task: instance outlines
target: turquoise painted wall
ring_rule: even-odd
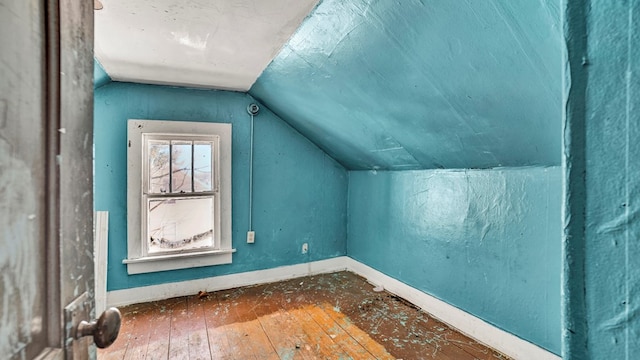
[[[250,120],[245,108],[255,100],[249,95],[231,92],[199,90],[112,82],[95,90],[95,209],[109,211],[109,250],[107,284],[109,290],[114,290],[270,268],[340,256],[346,254],[347,172],[343,167],[264,107],[255,119],[254,215],[253,221],[256,238],[256,244],[246,244],[246,233],[248,229],[249,173],[249,142]],[[233,124],[232,167],[232,214],[233,246],[238,251],[232,256],[234,264],[128,276],[122,261],[127,256],[126,191],[126,123],[128,118],[167,120],[225,122]],[[306,241],[309,245],[309,254],[301,254],[301,245]]]
[[[640,221],[638,215],[640,208],[640,44],[640,1],[581,0],[577,1],[565,1],[565,33],[567,45],[567,87],[565,91],[567,111],[564,153],[566,187],[565,192],[563,310],[563,355],[565,359],[637,359],[640,353],[640,282]]]
[[[96,194],[96,205],[112,211],[112,230],[122,245],[110,250],[109,290],[252,270],[345,254],[558,354],[561,350],[561,186],[563,87],[561,0],[521,1],[419,1],[393,2],[323,0],[262,74],[247,95],[232,93],[113,83],[98,89],[96,96],[96,126],[96,149],[102,168],[96,170],[96,187],[116,191],[116,196]],[[234,244],[238,249],[233,265],[128,277],[121,261],[125,256],[126,200],[122,192],[126,175],[121,163],[126,155],[97,149],[111,149],[125,137],[124,119],[128,117],[170,119],[229,118],[245,135],[234,135]],[[266,112],[274,137],[259,140],[264,152],[256,152],[256,174],[265,174],[256,186],[256,223],[258,240],[254,248],[245,244],[246,207],[247,135],[246,105],[254,96],[278,116]],[[410,170],[391,172],[349,171],[347,212],[345,171],[330,156],[349,170]],[[311,259],[297,253],[302,242],[311,243]],[[300,179],[293,175],[297,166],[307,167],[309,178]],[[306,140],[284,124],[280,118],[310,140]],[[285,145],[287,152],[278,152],[284,134]],[[270,235],[268,243],[260,241],[265,232]],[[308,229],[305,222],[321,221]],[[480,168],[488,170],[432,170]],[[321,245],[320,255],[312,250]]]
[[[111,79],[99,62],[95,59],[94,60],[94,72],[93,76],[94,80],[94,89],[96,89],[107,84],[107,83],[111,82]]]
[[[391,2],[323,0],[253,85],[249,93],[267,104],[269,108],[350,170],[406,170],[391,172],[350,171],[347,255],[560,355],[561,349],[561,291],[562,177],[561,173],[563,98],[563,44],[560,0],[526,1],[421,1]],[[495,169],[479,171],[450,170],[436,171],[431,169]]]
[[[562,38],[559,0],[523,1],[454,1],[440,0],[418,1],[322,0],[250,89],[251,94],[349,169],[382,169],[487,168],[502,166],[559,165],[561,156],[562,78]]]
[[[528,167],[487,170],[428,170],[395,172],[349,171],[349,192],[348,255],[414,287],[443,300],[526,340],[559,354],[561,346],[560,322],[561,226],[561,167]]]

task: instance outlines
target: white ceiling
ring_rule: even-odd
[[[113,80],[160,84],[180,85],[242,91],[247,91],[313,8],[319,0],[101,0],[104,9],[95,11],[95,56]]]

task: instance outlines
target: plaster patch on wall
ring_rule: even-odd
[[[629,326],[630,323],[637,320],[640,314],[640,307],[638,304],[631,305],[629,309],[625,309],[621,311],[615,316],[604,322],[599,326],[601,330],[608,330],[606,331],[624,329]]]
[[[624,203],[623,207],[624,206],[627,210],[611,220],[600,225],[597,229],[597,233],[601,234],[605,234],[618,231],[624,231],[628,230],[629,224],[637,220],[639,212],[637,207],[633,209],[629,209],[628,205]]]
[[[10,144],[0,137],[0,174],[0,208],[6,209],[7,217],[0,217],[0,250],[0,318],[0,354],[15,354],[31,340],[32,332],[41,332],[41,318],[34,313],[38,303],[37,282],[38,237],[37,227],[40,224],[29,217],[36,212],[36,203],[33,184],[28,166],[20,159],[13,157]]]
[[[457,183],[446,177],[430,177],[429,182],[433,189],[429,187],[421,193],[426,196],[423,204],[425,213],[414,215],[421,218],[430,223],[429,227],[434,226],[457,229],[466,222],[469,216],[470,200],[468,194],[467,184]],[[433,191],[434,187],[440,189],[440,191]]]

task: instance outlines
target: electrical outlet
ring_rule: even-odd
[[[254,243],[255,241],[255,232],[253,231],[248,231],[247,234],[247,243]]]
[[[303,243],[302,248],[302,254],[304,254],[308,253],[308,245],[307,243]]]

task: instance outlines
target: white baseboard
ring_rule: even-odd
[[[384,287],[384,289],[408,301],[447,324],[470,337],[495,349],[506,355],[518,360],[560,360],[560,357],[540,347],[503,330],[443,301],[425,293],[386,275],[356,260],[346,257],[347,269],[365,278],[373,284]]]
[[[218,291],[243,286],[267,283],[318,274],[346,270],[356,273],[376,285],[381,285],[388,291],[403,298],[463,333],[517,360],[561,360],[558,356],[542,348],[494,326],[462,310],[384,274],[347,256],[343,256],[330,259],[301,264],[256,271],[220,276],[177,283],[162,284],[108,292],[107,299],[108,306],[121,306],[195,294],[199,291]]]
[[[109,291],[107,295],[107,302],[109,306],[122,306],[196,294],[200,291],[216,291],[251,285],[275,282],[295,278],[323,273],[327,273],[346,270],[346,256],[334,258],[301,264],[280,267],[269,269],[234,274],[217,276],[209,278],[193,280],[176,283],[168,283],[121,290]]]

